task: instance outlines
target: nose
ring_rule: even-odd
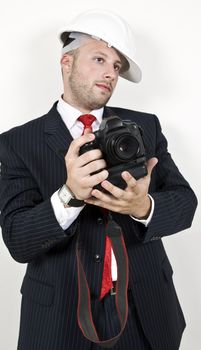
[[[117,72],[115,70],[113,65],[107,65],[107,67],[104,73],[104,77],[105,79],[113,81],[117,76]]]

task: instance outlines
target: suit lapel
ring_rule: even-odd
[[[45,122],[45,130],[44,128],[45,138],[46,142],[50,148],[54,151],[61,160],[63,160],[66,153],[69,147],[69,146],[73,139],[70,133],[58,112],[56,107],[57,103],[54,104],[54,105],[47,115],[47,118]]]
[[[107,118],[111,116],[115,116],[117,114],[109,107],[104,107],[103,118],[103,119]]]

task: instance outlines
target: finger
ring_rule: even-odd
[[[106,168],[106,163],[104,159],[97,159],[94,161],[92,161],[88,163],[85,165],[83,170],[85,175],[89,175],[94,173],[99,172],[104,169]]]
[[[151,158],[150,158],[147,163],[147,166],[148,176],[151,176],[151,174],[153,170],[153,169],[156,165],[158,163],[158,159],[155,157]]]
[[[103,160],[102,158],[102,154],[100,150],[99,149],[96,149],[88,151],[80,156],[79,157],[79,166],[83,166],[91,162],[101,159]],[[106,167],[106,163],[104,160],[104,167]]]
[[[102,201],[104,198],[104,194],[100,191],[96,189],[93,189],[91,193],[91,197],[85,200],[86,203],[91,204],[98,206],[102,206]]]
[[[90,198],[83,201],[87,204],[90,204],[96,206],[110,210],[115,211],[112,206],[112,208],[111,209],[111,205],[104,202],[95,198],[91,198],[93,197]]]
[[[93,187],[92,188],[101,183],[105,180],[106,180],[109,174],[107,170],[105,170],[105,169],[101,171],[96,174],[89,176],[87,180],[88,182],[89,187]]]
[[[124,199],[125,195],[126,195],[125,191],[118,187],[114,185],[110,182],[106,180],[101,183],[101,186],[114,197],[117,199]]]
[[[136,179],[127,171],[124,171],[121,175],[125,182],[126,182],[128,188],[129,187],[130,189],[134,189],[136,187],[137,183]]]
[[[92,133],[91,128],[86,128],[84,131],[84,135],[87,134]]]
[[[114,212],[121,212],[121,208],[119,204],[119,201],[113,197],[114,196],[103,194],[100,190],[98,193],[98,190],[94,190],[93,197],[91,197],[85,200],[85,203],[90,204],[101,207]]]
[[[70,146],[66,155],[73,157],[77,156],[79,153],[80,147],[84,145],[85,143],[90,142],[95,139],[95,135],[91,133],[88,133],[76,139],[71,142]]]
[[[114,209],[115,207],[114,202],[115,204],[116,198],[114,201],[114,197],[111,196],[111,195],[104,193],[103,192],[96,189],[94,189],[91,193],[92,197],[89,198],[85,200],[86,203],[91,204],[102,207],[108,209]]]

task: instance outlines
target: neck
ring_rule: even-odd
[[[68,95],[67,97],[67,94],[64,93],[62,96],[62,99],[67,103],[73,107],[78,110],[83,114],[87,114],[91,112],[91,109],[83,108],[85,107],[78,105],[80,104],[76,104],[76,100],[75,102],[70,99]]]

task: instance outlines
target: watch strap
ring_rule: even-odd
[[[66,209],[68,206],[75,207],[80,207],[84,205],[86,203],[82,200],[76,199],[74,194],[72,192],[68,187],[65,183],[59,190],[58,194],[60,199]],[[68,194],[69,195],[67,199],[65,201],[65,198],[61,196],[62,191],[66,191]]]
[[[69,206],[74,207],[80,207],[85,205],[85,202],[83,200],[79,200],[75,198],[74,198],[70,199],[70,200],[68,204]]]

